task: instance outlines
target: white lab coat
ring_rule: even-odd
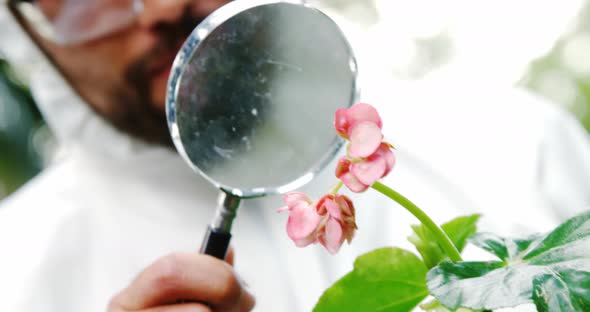
[[[0,311],[104,311],[110,297],[128,284],[137,273],[158,258],[175,251],[193,251],[198,249],[207,224],[213,215],[217,191],[189,169],[174,151],[147,145],[118,132],[93,113],[47,63],[39,61],[31,78],[33,92],[47,121],[58,137],[64,153],[55,163],[3,203],[0,208]],[[588,137],[570,116],[527,94],[508,89],[460,90],[450,83],[445,86],[382,84],[366,84],[364,99],[377,106],[384,116],[386,137],[398,147],[398,163],[386,182],[427,210],[438,223],[462,214],[483,212],[481,228],[507,235],[549,230],[566,217],[589,207],[590,146]],[[360,254],[380,246],[393,245],[411,248],[406,239],[415,220],[405,211],[370,189],[366,194],[353,196],[357,207],[359,231],[351,246],[343,246],[339,255],[331,256],[318,246],[298,250],[288,239],[284,229],[287,216],[275,213],[281,203],[278,197],[245,201],[241,208],[233,230],[236,255],[236,269],[257,296],[257,311],[310,311],[322,291],[351,268],[353,259]],[[329,189],[333,181],[333,164],[304,190],[317,197]]]

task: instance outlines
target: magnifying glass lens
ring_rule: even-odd
[[[351,49],[340,29],[330,18],[318,10],[298,2],[276,1],[234,1],[216,11],[198,26],[185,43],[174,64],[168,88],[167,105],[169,124],[175,145],[188,164],[226,194],[241,198],[290,191],[305,184],[334,157],[341,142],[332,128],[333,114],[338,108],[351,106],[357,100],[356,63]],[[223,215],[236,214],[225,208]]]

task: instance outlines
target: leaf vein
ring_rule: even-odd
[[[403,280],[388,279],[386,280],[381,281],[378,283],[389,283],[404,284],[413,286],[417,286],[421,288],[425,288],[426,287],[426,283],[424,282],[418,282]]]
[[[418,294],[411,297],[407,297],[401,300],[395,301],[387,304],[383,306],[377,308],[376,311],[381,311],[385,309],[389,308],[393,306],[412,301],[418,299],[418,298],[427,296],[429,293],[426,291],[419,293]]]

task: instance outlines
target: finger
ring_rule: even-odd
[[[173,303],[179,300],[185,300],[201,302],[213,306],[233,307],[241,305],[243,300],[250,300],[251,294],[243,294],[243,290],[232,268],[226,263],[210,256],[188,253],[177,253],[160,259],[143,271],[129,287],[116,297],[121,306],[130,310],[139,310]]]
[[[167,306],[163,306],[145,309],[137,312],[213,312],[210,308],[205,305],[198,303],[185,303],[181,304],[176,304]]]
[[[230,247],[225,258],[225,261],[232,266],[234,265],[234,259],[235,255],[233,247]]]
[[[255,297],[251,294],[244,288],[242,289],[243,293],[240,302],[240,310],[238,311],[244,312],[251,311],[254,307],[256,302],[255,301]]]

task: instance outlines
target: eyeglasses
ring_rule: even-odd
[[[19,14],[44,37],[62,45],[67,45],[85,42],[119,31],[131,25],[143,10],[143,0],[63,0],[57,13],[51,16],[52,13],[47,14],[47,8],[42,9],[41,4],[34,0],[10,0],[9,5],[15,14]]]

